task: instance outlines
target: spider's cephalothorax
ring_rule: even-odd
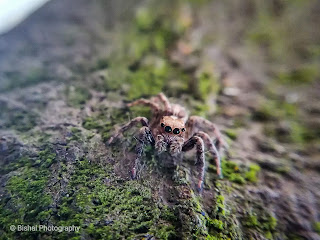
[[[195,148],[197,153],[198,179],[197,187],[201,191],[204,177],[205,163],[205,158],[204,145],[215,159],[217,170],[217,174],[221,177],[220,155],[217,149],[225,145],[222,139],[219,131],[213,123],[199,116],[194,116],[188,117],[188,113],[182,106],[175,104],[171,104],[163,93],[161,93],[149,100],[145,99],[140,99],[128,104],[129,107],[140,104],[150,106],[152,111],[152,117],[150,123],[146,117],[138,117],[133,119],[118,130],[109,140],[109,144],[121,136],[123,132],[140,122],[143,126],[139,132],[138,141],[136,149],[137,155],[132,172],[132,177],[136,178],[136,167],[142,155],[143,147],[145,144],[149,144],[153,145],[158,153],[166,151],[173,157],[182,152],[185,152]],[[208,133],[211,133],[216,139],[216,148],[211,137]]]

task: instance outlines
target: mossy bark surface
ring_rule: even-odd
[[[241,4],[231,0],[223,4],[215,1],[118,1],[52,0],[18,27],[0,38],[0,239],[238,239],[319,239],[320,195],[319,139],[320,135],[319,35],[309,30],[320,16],[313,14],[306,16],[308,10],[319,7],[319,3],[296,1],[289,3],[275,0],[273,4],[246,1]],[[136,180],[130,179],[130,170],[134,161],[137,128],[130,130],[112,146],[106,144],[113,131],[122,124],[137,116],[151,117],[150,109],[142,107],[127,108],[125,103],[141,97],[150,97],[163,91],[172,102],[185,106],[192,115],[202,116],[217,124],[230,147],[222,160],[223,179],[218,178],[214,161],[207,153],[205,181],[202,193],[197,192],[196,181],[195,152],[184,155],[180,164],[174,167],[166,164],[166,157],[158,157],[151,147],[146,146]],[[80,226],[80,231],[10,231],[10,225]],[[291,24],[306,26],[297,35],[292,34]],[[276,19],[284,21],[280,27]],[[292,52],[294,45],[300,51]]]

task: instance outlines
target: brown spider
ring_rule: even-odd
[[[199,116],[194,116],[188,117],[188,114],[185,108],[177,104],[171,104],[163,92],[150,99],[139,99],[127,105],[129,107],[140,104],[151,107],[152,113],[152,117],[150,123],[146,117],[136,117],[126,124],[122,126],[119,130],[115,132],[108,142],[110,144],[122,135],[123,132],[139,123],[140,123],[144,126],[139,130],[138,141],[136,148],[137,155],[132,172],[132,177],[136,178],[136,167],[142,155],[144,143],[153,145],[158,153],[166,151],[172,156],[174,157],[183,152],[188,151],[196,147],[197,157],[197,164],[199,173],[197,186],[199,191],[202,189],[205,167],[205,158],[204,145],[206,145],[216,162],[217,173],[221,178],[222,176],[220,161],[220,156],[217,148],[220,149],[220,147],[226,146],[217,127],[211,122]],[[212,132],[216,139],[217,149],[211,138],[205,131],[206,130]]]

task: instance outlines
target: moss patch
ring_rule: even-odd
[[[247,182],[256,183],[258,180],[257,175],[260,171],[260,167],[256,164],[252,164],[247,167],[243,166],[240,167],[237,163],[231,161],[227,161],[223,160],[222,163],[222,168],[223,176],[232,182],[234,182],[240,184],[244,184]],[[211,164],[208,169],[213,168],[213,171],[215,171],[215,167]]]
[[[70,86],[66,88],[66,91],[67,101],[70,106],[78,107],[84,104],[85,104],[85,102],[91,98],[91,95],[88,89],[84,87],[78,87],[80,86],[74,87],[75,86]]]
[[[216,187],[219,193],[216,197],[214,206],[211,212],[206,216],[208,232],[206,239],[215,239],[219,240],[226,239],[242,239],[242,235],[239,226],[234,224],[235,219],[235,215],[231,209],[227,204],[223,193],[225,190],[223,186],[217,182]]]
[[[320,222],[315,222],[313,225],[313,229],[319,234],[320,234]]]
[[[107,164],[103,167],[90,162],[84,158],[76,162],[75,174],[73,174],[67,188],[67,196],[60,200],[58,212],[55,218],[58,224],[63,225],[70,225],[75,224],[81,226],[82,235],[86,236],[91,239],[103,238],[104,239],[112,239],[135,238],[139,236],[153,235],[158,238],[167,239],[172,239],[171,237],[176,235],[174,224],[176,218],[172,212],[167,208],[162,211],[152,197],[151,189],[139,181],[125,181],[114,175],[112,167]],[[64,233],[58,237],[70,237],[69,233]]]
[[[55,161],[56,156],[50,147],[45,147],[43,151],[40,151],[38,157],[31,157],[25,156],[21,158],[11,170],[17,170],[17,173],[10,177],[6,185],[6,189],[8,193],[5,198],[2,198],[0,202],[0,229],[4,239],[15,238],[32,239],[39,235],[39,232],[13,232],[9,230],[9,225],[27,225],[46,224],[52,213],[50,206],[53,198],[45,192],[50,175],[50,167]]]
[[[254,212],[249,213],[246,217],[244,224],[246,227],[257,230],[259,232],[263,233],[264,236],[268,239],[274,239],[273,236],[275,234],[277,223],[277,219],[264,211],[258,214]]]
[[[282,101],[275,99],[274,100],[270,99],[270,100],[266,101],[254,112],[253,117],[254,120],[261,121],[280,120],[282,119],[296,117],[298,112],[297,107],[296,105],[288,103],[289,102]]]
[[[114,126],[118,124],[123,124],[126,120],[130,119],[130,115],[129,112],[124,109],[109,108],[104,106],[101,106],[99,110],[93,116],[85,118],[82,124],[85,129],[91,130],[96,129],[101,135],[103,139],[103,141],[107,141],[111,135],[114,129]]]
[[[33,85],[46,81],[51,80],[52,77],[48,75],[48,70],[41,67],[34,67],[36,68],[32,68],[24,74],[22,74],[19,72],[6,72],[4,75],[5,81],[1,84],[0,88],[0,92],[4,92],[12,89],[25,87]]]
[[[25,132],[30,130],[35,127],[37,123],[39,118],[37,114],[33,112],[28,111],[21,108],[10,107],[5,104],[4,103],[1,107],[0,116],[0,130],[1,128],[5,129],[9,128],[10,129],[14,129],[21,132]]]
[[[320,73],[318,69],[318,66],[314,65],[307,65],[305,66],[301,66],[297,68],[290,71],[278,73],[277,79],[276,80],[281,83],[284,84],[290,85],[309,84],[316,80],[319,76]]]

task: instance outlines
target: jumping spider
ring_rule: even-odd
[[[143,153],[143,146],[146,144],[150,144],[155,147],[158,154],[162,152],[167,151],[173,158],[182,152],[188,151],[196,147],[197,160],[198,180],[197,186],[199,191],[202,189],[205,167],[205,157],[204,146],[206,145],[208,150],[215,159],[217,174],[222,177],[220,160],[220,156],[218,150],[226,145],[221,136],[220,132],[213,123],[199,116],[189,116],[185,108],[177,104],[171,104],[163,92],[150,99],[139,99],[127,105],[129,107],[141,104],[151,107],[152,117],[150,123],[146,117],[136,117],[116,131],[109,140],[108,143],[111,144],[122,135],[122,133],[140,122],[143,126],[139,131],[136,149],[137,156],[132,169],[132,177],[135,178],[137,165]],[[216,139],[215,144],[206,131],[211,132]]]

